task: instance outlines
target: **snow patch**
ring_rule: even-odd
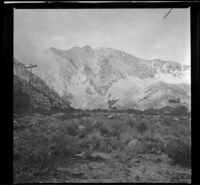
[[[185,83],[190,85],[191,83],[191,73],[189,68],[188,70],[187,70],[183,72],[182,72],[180,76],[174,76],[171,74],[164,73],[158,72],[157,73],[155,76],[156,79],[160,81],[162,81],[168,83],[174,84]]]

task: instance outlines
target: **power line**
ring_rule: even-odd
[[[172,10],[174,8],[171,8],[164,17],[164,19],[167,17]]]

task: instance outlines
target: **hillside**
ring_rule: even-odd
[[[190,66],[186,66],[172,61],[165,61],[157,59],[153,60],[146,60],[140,59],[122,51],[110,48],[99,48],[93,49],[89,46],[82,47],[76,47],[66,50],[57,49],[52,47],[41,54],[41,59],[35,61],[40,67],[34,71],[49,87],[53,89],[62,97],[70,102],[72,107],[82,109],[108,109],[110,100],[116,102],[114,106],[119,109],[124,109],[131,108],[143,110],[151,108],[161,108],[167,106],[173,107],[177,105],[185,105],[189,110],[191,109],[190,100],[191,95],[190,90]],[[177,104],[171,103],[171,99],[175,100],[180,99],[180,100]]]
[[[32,96],[32,108],[34,112],[47,113],[54,110],[63,110],[69,108],[69,102],[68,102],[60,97],[54,90],[48,87],[44,81],[34,74],[32,74],[31,94]],[[30,93],[29,79],[30,73],[26,68],[25,65],[14,59],[14,73],[13,77],[14,83],[14,112],[17,113],[26,113],[28,110],[29,112]]]

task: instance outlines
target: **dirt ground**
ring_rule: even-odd
[[[152,153],[138,154],[129,153],[125,150],[116,149],[115,151],[114,148],[111,152],[107,152],[97,151],[94,150],[90,151],[90,156],[82,155],[79,154],[70,156],[64,155],[61,157],[57,157],[53,163],[53,165],[48,170],[40,171],[27,180],[30,182],[51,183],[68,183],[72,182],[85,183],[97,183],[110,182],[117,183],[121,182],[146,183],[191,183],[191,167],[184,167],[173,163],[172,159],[165,153],[156,154]],[[141,120],[143,115],[124,115],[119,114],[113,121],[118,120],[127,120],[128,116],[133,119],[135,118],[137,124],[137,119]],[[99,115],[93,114],[93,117],[89,118],[89,122],[94,122],[99,119],[100,120],[106,120],[107,114]],[[145,119],[149,121],[152,120],[152,124],[156,125],[159,120],[165,120],[159,116],[145,116]],[[129,134],[127,129],[125,132],[124,132],[126,137]],[[158,128],[167,128],[170,126],[161,126]],[[54,121],[52,121],[52,125],[55,125]],[[128,145],[125,141],[123,145]],[[44,119],[51,120],[48,117]],[[181,123],[184,122],[179,119]],[[77,120],[81,120],[78,117]],[[107,118],[109,122],[112,122]],[[48,126],[51,122],[49,121]]]
[[[191,168],[184,168],[177,165],[170,164],[170,160],[166,155],[157,156],[152,154],[146,155],[138,155],[137,157],[130,159],[125,159],[123,160],[117,159],[110,153],[111,158],[109,159],[92,160],[86,159],[80,158],[82,157],[70,158],[71,159],[65,158],[59,159],[51,170],[43,176],[40,173],[40,178],[39,182],[43,183],[50,182],[58,183],[71,182],[88,183],[117,182],[134,182],[163,183],[191,183]],[[35,180],[37,181],[37,176]]]

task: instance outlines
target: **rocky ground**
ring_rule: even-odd
[[[133,150],[128,150],[129,147],[141,148],[136,145],[142,145],[143,143],[135,139],[132,140],[128,139],[128,142],[124,141],[124,147],[105,151],[92,149],[88,151],[83,149],[82,151],[76,152],[71,155],[61,155],[55,158],[51,166],[35,172],[28,177],[24,182],[58,183],[73,182],[80,182],[78,183],[87,182],[94,183],[103,182],[135,182],[162,183],[160,182],[169,183],[191,183],[191,168],[176,164],[173,161],[165,152],[138,152],[134,153]],[[22,120],[22,118],[15,117],[15,129],[19,130],[19,123],[23,127],[28,127],[32,124],[35,125],[42,120],[44,122],[52,117],[52,116],[45,116],[37,115],[33,117],[32,122],[29,122],[27,117]],[[149,116],[149,120],[152,119],[157,124],[156,120],[162,120],[162,116]],[[118,118],[105,114],[108,120]],[[63,114],[53,116],[57,120]],[[85,128],[86,126],[82,124],[82,127],[78,127],[80,130]],[[136,119],[141,119],[141,116],[136,115]],[[126,137],[130,133],[124,131]],[[123,134],[121,133],[120,139],[123,140]],[[20,137],[19,131],[17,131],[17,137]],[[123,115],[120,115],[120,119],[123,120]],[[97,121],[97,115],[93,115]],[[180,121],[181,117],[176,120]],[[101,114],[100,118],[102,118]]]
[[[164,182],[167,183],[191,183],[191,173],[190,169],[181,167],[177,165],[171,165],[167,156],[145,155],[140,155],[134,158],[130,159],[120,160],[115,158],[111,155],[110,159],[101,159],[97,160],[78,158],[71,158],[70,160],[65,158],[60,159],[56,162],[54,167],[49,172],[44,174],[44,177],[41,173],[38,181],[42,183],[47,182],[61,183],[66,182],[88,182],[92,183],[112,182],[137,182],[160,183]],[[37,181],[37,175],[35,180]]]

